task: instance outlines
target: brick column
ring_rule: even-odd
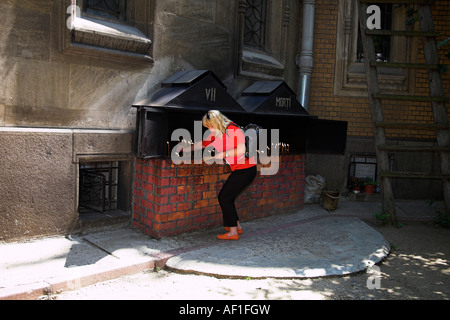
[[[147,160],[136,160],[133,206],[133,225],[152,237],[159,238],[222,225],[222,213],[217,198],[218,193],[230,173],[228,166],[220,165],[174,165],[170,159],[151,159]],[[236,205],[241,222],[276,214],[297,211],[303,208],[305,177],[305,155],[281,155],[278,174],[271,176],[257,176],[255,180],[237,199]]]

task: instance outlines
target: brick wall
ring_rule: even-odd
[[[230,173],[228,166],[218,165],[175,165],[168,159],[136,160],[133,208],[133,225],[148,235],[158,238],[222,225],[222,213],[217,198],[218,193]],[[280,159],[279,170],[277,174],[272,176],[264,176],[258,175],[253,182],[237,199],[236,205],[241,222],[276,214],[296,211],[303,208],[305,176],[305,155],[281,155]]]
[[[349,121],[348,135],[355,137],[372,137],[373,133],[371,117],[368,98],[339,96],[334,95],[333,89],[335,70],[337,15],[337,9],[338,5],[336,0],[316,0],[314,35],[314,66],[311,83],[311,92],[309,113],[324,119]],[[427,103],[411,102],[390,102],[384,104],[386,121],[420,122],[427,123],[433,122],[433,117],[431,105]],[[438,0],[432,5],[435,29],[440,35],[437,39],[438,43],[450,36],[450,0]],[[435,139],[434,131],[403,130],[386,130],[388,138]],[[428,95],[429,90],[426,72],[418,70],[416,74],[415,85],[415,95]],[[446,95],[450,97],[450,59],[444,56],[450,49],[450,45],[439,49],[441,63],[449,65],[449,71],[442,74]],[[418,63],[423,63],[423,52],[421,40],[419,38]],[[450,116],[450,104],[448,104],[449,112]]]

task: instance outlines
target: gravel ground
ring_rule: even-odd
[[[251,299],[272,300],[280,299],[337,300],[369,300],[416,299],[427,300],[431,299],[450,300],[450,229],[446,229],[430,223],[408,223],[398,229],[387,226],[372,225],[375,229],[382,233],[391,244],[392,250],[388,257],[373,270],[348,276],[312,279],[220,279],[206,276],[179,274],[163,270],[156,270],[152,272],[145,272],[130,276],[124,276],[117,279],[92,285],[75,291],[64,292],[50,296],[41,299],[69,300],[153,300],[157,299],[172,300],[184,299],[191,300],[247,300]]]

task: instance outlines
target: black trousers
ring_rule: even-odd
[[[235,205],[235,200],[242,191],[253,181],[256,176],[258,167],[254,166],[246,169],[236,170],[232,172],[224,184],[218,196],[219,203],[221,207],[223,214],[223,221],[225,227],[236,227],[239,219]]]

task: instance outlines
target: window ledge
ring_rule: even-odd
[[[154,61],[149,55],[152,41],[141,32],[133,27],[107,21],[99,20],[87,17],[76,17],[73,22],[73,28],[71,31],[71,42],[68,51],[74,53],[78,53],[82,52],[89,55],[103,56],[109,53],[111,57],[121,60],[133,58],[141,61],[150,62]]]
[[[380,85],[384,90],[397,92],[399,91],[406,92],[408,88],[407,83],[407,78],[405,74],[402,69],[382,67],[378,68],[379,80]],[[367,80],[363,63],[355,63],[349,67],[347,76],[348,78],[348,85],[351,86],[352,84],[358,86],[363,86],[365,91],[367,87]]]
[[[242,60],[242,70],[240,74],[244,76],[269,80],[278,80],[282,79],[283,73],[286,67],[278,61],[273,57],[261,52],[252,51],[248,50],[244,50]]]

